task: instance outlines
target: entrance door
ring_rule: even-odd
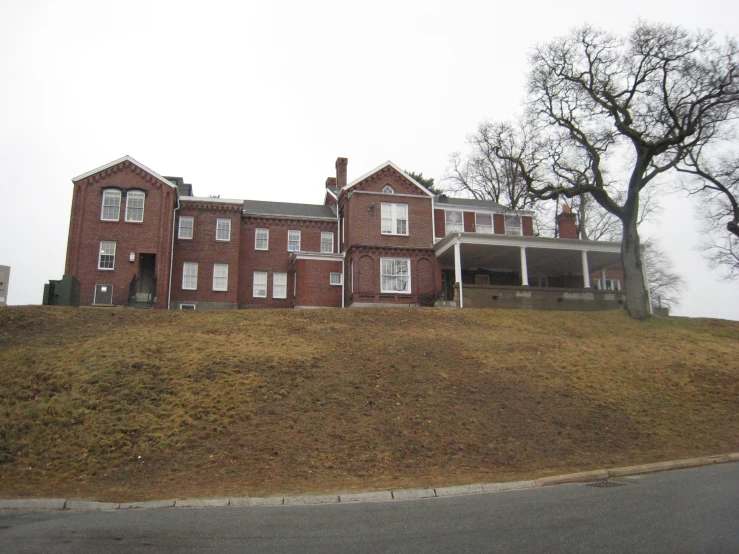
[[[140,254],[139,275],[138,289],[139,297],[146,295],[148,301],[153,301],[156,295],[156,291],[154,289],[156,281],[155,276],[155,270],[156,254]]]

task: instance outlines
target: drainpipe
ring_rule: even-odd
[[[345,255],[342,242],[342,235],[341,218],[339,210],[338,197],[337,195],[337,203],[336,207],[337,219],[337,242],[338,250],[342,255],[342,273],[341,296],[341,307],[344,308],[345,306],[345,276],[346,278],[345,269]]]
[[[174,243],[175,237],[175,232],[176,212],[180,209],[179,196],[179,190],[175,189],[176,199],[176,205],[173,212],[172,237],[170,255],[169,284],[168,282],[167,309],[170,310],[171,298],[171,284],[172,280],[173,258]]]

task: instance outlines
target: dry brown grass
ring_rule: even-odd
[[[59,496],[125,500],[191,496],[260,495],[501,481],[579,470],[739,450],[739,322],[674,318],[635,322],[622,313],[567,313],[419,309],[201,312],[152,312],[34,307],[0,309],[0,496]]]

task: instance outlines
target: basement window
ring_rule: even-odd
[[[96,284],[95,287],[94,305],[113,305],[113,288],[112,284]]]

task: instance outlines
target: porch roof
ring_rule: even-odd
[[[519,271],[521,267],[521,248],[525,248],[529,275],[582,274],[582,252],[587,252],[589,271],[597,271],[620,263],[621,243],[557,238],[469,233],[451,233],[434,246],[436,255],[444,268],[454,268],[454,246],[459,243],[461,260],[463,269],[472,267],[501,270]]]

